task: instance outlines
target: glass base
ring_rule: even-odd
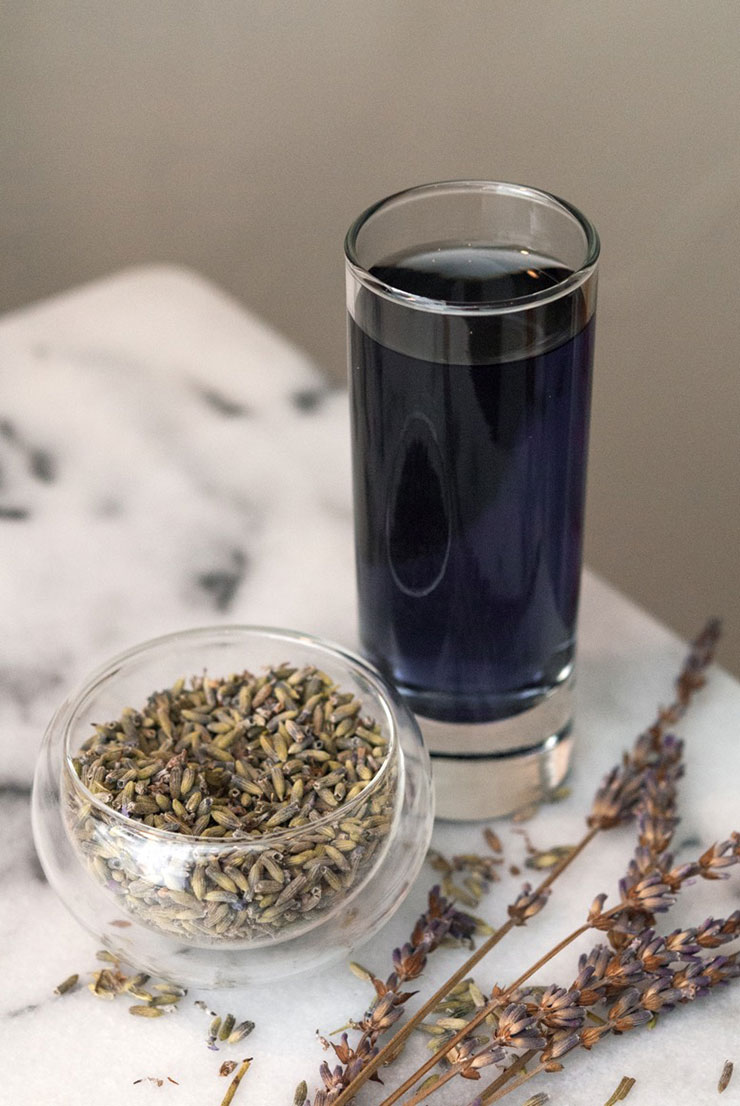
[[[573,676],[567,680],[531,709],[505,720],[482,723],[459,723],[441,722],[416,715],[431,757],[436,798],[436,817],[454,821],[480,820],[509,814],[529,804],[543,799],[564,780],[568,770],[573,744]]]

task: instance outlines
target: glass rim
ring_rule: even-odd
[[[312,822],[311,827],[320,827],[350,816],[353,810],[369,797],[391,771],[391,767],[401,750],[393,691],[378,671],[366,659],[338,644],[303,632],[263,625],[225,624],[176,631],[146,640],[118,654],[99,666],[71,692],[50,722],[49,730],[58,725],[62,727],[62,766],[74,789],[113,824],[119,825],[133,835],[173,844],[178,842],[214,852],[237,848],[249,851],[266,851],[306,830],[305,826],[278,828],[260,836],[209,838],[165,830],[133,819],[102,802],[81,780],[74,768],[71,744],[73,726],[81,710],[100,686],[119,674],[125,664],[156,648],[178,641],[214,636],[237,637],[241,635],[262,636],[270,640],[293,641],[321,650],[347,667],[357,668],[373,687],[381,703],[389,730],[388,751],[378,771],[355,797]],[[397,810],[394,815],[394,827],[397,819]]]
[[[430,313],[465,316],[492,315],[528,309],[559,299],[581,286],[595,270],[600,252],[600,239],[594,225],[576,206],[552,193],[529,186],[504,181],[460,179],[434,182],[410,187],[388,195],[365,209],[350,226],[344,239],[344,250],[347,268],[359,283],[375,294],[409,308]],[[514,196],[559,208],[577,222],[584,233],[586,242],[585,258],[581,265],[560,282],[545,289],[512,299],[463,303],[421,296],[405,291],[383,281],[369,272],[362,264],[357,255],[357,241],[360,231],[377,213],[408,198],[434,195],[445,190],[469,193],[475,192]]]

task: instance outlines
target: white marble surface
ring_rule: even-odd
[[[315,1037],[361,1015],[371,996],[345,966],[275,987],[207,996],[215,1009],[254,1019],[258,1026],[245,1045],[215,1053],[205,1046],[208,1019],[189,996],[175,1014],[153,1021],[130,1018],[124,1002],[97,1002],[85,989],[58,999],[51,992],[62,977],[94,970],[96,942],[69,917],[43,879],[30,838],[29,795],[34,760],[46,722],[59,699],[93,664],[147,636],[187,626],[230,621],[283,624],[355,644],[346,396],[326,387],[301,354],[195,275],[167,267],[126,272],[0,320],[0,800],[5,838],[0,854],[0,1105],[111,1106],[169,1102],[176,1106],[218,1106],[228,1083],[216,1074],[223,1059],[255,1056],[234,1105],[289,1106],[296,1082],[305,1076],[314,1090],[323,1052]],[[582,607],[577,756],[569,800],[542,810],[526,827],[538,847],[577,840],[588,800],[599,777],[671,694],[671,682],[685,649],[666,629],[588,573]],[[740,1062],[739,985],[665,1017],[656,1030],[607,1041],[592,1053],[570,1056],[565,1075],[545,1077],[509,1099],[515,1106],[541,1088],[560,1106],[591,1106],[604,1102],[624,1073],[637,1078],[629,1106],[686,1105],[713,1101],[724,1060]],[[717,670],[680,728],[688,744],[679,841],[682,860],[740,825],[740,686]],[[475,973],[483,987],[506,982],[582,918],[584,907],[599,890],[612,892],[632,850],[633,833],[629,828],[606,836],[558,882],[551,904],[526,930],[515,932]],[[389,924],[357,957],[386,976],[392,947],[406,939],[434,877],[426,867],[410,897]],[[740,905],[739,878],[686,890],[670,924],[728,913]],[[439,825],[435,843],[446,851],[480,850],[480,827]],[[492,923],[502,919],[518,880],[507,875],[479,909]],[[422,990],[457,967],[461,953],[446,949],[433,955]],[[522,862],[524,844],[509,822],[497,826],[510,862]],[[442,1106],[465,1106],[476,1088],[453,1084],[436,1098]],[[554,962],[546,979],[562,981],[573,971],[576,949]],[[740,1104],[740,1072],[721,1100]],[[398,1070],[422,1055],[424,1040],[416,1039]],[[361,1093],[360,1104],[377,1102],[383,1096],[374,1087]],[[179,1084],[133,1083],[144,1076],[169,1077]]]

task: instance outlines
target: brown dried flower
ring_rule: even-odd
[[[516,925],[525,925],[528,919],[541,911],[546,904],[550,893],[549,889],[546,893],[534,891],[530,883],[525,883],[516,899],[508,908],[508,913]]]

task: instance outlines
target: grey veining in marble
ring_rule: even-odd
[[[61,978],[95,969],[95,942],[67,914],[44,880],[31,844],[28,805],[33,765],[45,725],[58,702],[93,665],[148,636],[198,624],[244,622],[291,626],[354,644],[354,604],[346,395],[327,387],[302,355],[211,286],[187,272],[164,268],[129,271],[0,320],[0,806],[6,839],[0,851],[0,1105],[78,1106],[161,1103],[218,1106],[227,1086],[217,1069],[224,1058],[256,1057],[234,1104],[288,1105],[300,1077],[315,1083],[323,1053],[315,1037],[361,1015],[372,996],[344,966],[291,984],[206,997],[216,1010],[254,1019],[258,1026],[243,1047],[210,1052],[205,1041],[209,1020],[190,995],[177,1013],[152,1022],[129,1017],[124,1002],[98,1002],[84,989],[59,999],[51,993]],[[668,698],[684,647],[644,613],[587,573],[582,614],[577,755],[569,800],[543,810],[527,827],[537,846],[571,842],[581,834],[584,811],[598,778]],[[653,1031],[610,1041],[590,1054],[569,1058],[569,1072],[529,1086],[549,1090],[554,1105],[589,1106],[606,1100],[623,1073],[637,1077],[629,1106],[678,1106],[713,1101],[723,1061],[739,1058],[740,986],[694,1008],[671,1014]],[[740,687],[716,671],[681,729],[688,743],[678,855],[683,860],[739,825]],[[584,907],[600,889],[613,894],[634,843],[631,829],[611,834],[562,879],[547,911],[493,954],[475,973],[484,987],[508,980],[582,918]],[[388,974],[390,950],[405,940],[434,877],[427,869],[397,916],[358,956],[380,974]],[[691,888],[671,924],[739,907],[737,880]],[[435,843],[450,852],[480,849],[480,827],[439,825]],[[519,881],[507,872],[480,909],[493,922],[501,919]],[[424,979],[440,982],[459,963],[459,952],[437,952]],[[522,863],[523,842],[507,823],[497,826],[511,860]],[[442,1106],[465,1106],[475,1088],[453,1086],[438,1097]],[[570,950],[552,964],[547,980],[567,978],[578,950]],[[422,1040],[415,1040],[399,1069],[424,1053]],[[721,1102],[740,1102],[737,1077]],[[134,1081],[170,1075],[178,1085]],[[371,1090],[360,1102],[379,1101]]]

